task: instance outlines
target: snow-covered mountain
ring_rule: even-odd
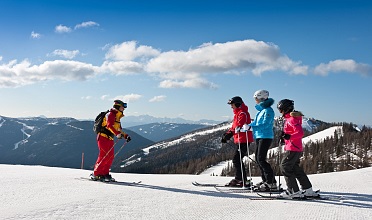
[[[187,124],[171,123],[165,122],[167,123],[153,123],[135,126],[131,127],[127,127],[127,129],[133,131],[146,138],[155,142],[157,142],[176,137],[178,136],[198,129],[207,127],[209,125],[201,124]]]
[[[0,116],[0,163],[13,164],[24,164],[41,165],[62,167],[79,168],[83,165],[84,168],[91,169],[97,159],[98,151],[96,140],[96,134],[92,131],[93,121],[81,121],[71,118],[11,118]],[[125,129],[126,132],[130,133],[132,140],[131,144],[126,146],[121,153],[130,152],[128,151],[139,149],[152,143],[153,142],[131,131]],[[84,164],[82,164],[82,158],[84,155]],[[119,147],[123,141],[117,144]]]
[[[372,200],[372,167],[348,171],[308,175],[315,189],[320,189],[322,194],[338,198],[338,200],[321,200],[307,201],[285,200],[250,200],[257,197],[256,193],[226,193],[220,192],[213,188],[192,186],[191,181],[214,183],[225,183],[229,181],[230,177],[211,176],[207,175],[137,174],[111,173],[117,180],[126,182],[143,181],[139,184],[129,186],[125,183],[109,184],[79,179],[90,175],[90,171],[85,170],[36,166],[10,165],[0,165],[0,172],[5,178],[1,178],[0,194],[2,198],[0,207],[1,219],[8,220],[18,220],[25,219],[29,220],[72,219],[110,219],[114,220],[131,219],[157,220],[176,219],[210,220],[231,219],[263,219],[274,220],[281,219],[292,220],[305,219],[309,220],[342,219],[371,220]],[[258,182],[260,177],[254,176],[252,182]]]
[[[162,123],[183,124],[193,124],[204,125],[206,126],[218,124],[222,122],[222,121],[204,119],[196,121],[188,120],[181,118],[169,118],[165,117],[161,118],[148,115],[133,116],[129,115],[123,119],[124,123],[121,125],[125,128],[133,127],[135,126],[148,124],[155,123]]]
[[[93,121],[82,121],[71,118],[54,118],[38,117],[12,118],[0,116],[0,163],[15,164],[23,164],[42,165],[63,167],[78,168],[82,166],[87,169],[91,169],[97,159],[98,151],[96,140],[96,136],[92,129],[93,125]],[[132,141],[121,150],[120,154],[123,155],[131,151],[144,148],[156,141],[167,139],[184,134],[195,129],[206,127],[208,125],[195,124],[155,123],[130,128],[131,130],[125,128],[124,131],[131,135]],[[121,142],[119,142],[116,149],[120,148]],[[84,164],[82,164],[82,158],[84,155]]]

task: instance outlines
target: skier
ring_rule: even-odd
[[[318,193],[313,191],[311,182],[304,171],[302,167],[299,166],[300,162],[300,158],[302,155],[303,148],[302,143],[302,138],[304,134],[302,126],[302,113],[294,110],[294,101],[287,99],[283,99],[276,105],[279,111],[285,119],[284,125],[281,137],[281,139],[285,144],[285,148],[286,152],[280,166],[286,182],[287,189],[279,195],[279,197],[297,199],[295,198],[310,197],[316,197],[320,195]],[[297,179],[301,186],[302,190],[301,192],[298,186]]]
[[[258,191],[274,191],[278,189],[273,170],[270,164],[266,161],[267,157],[267,154],[273,140],[274,136],[273,126],[274,122],[274,111],[271,106],[273,105],[274,101],[272,98],[269,98],[269,92],[266,90],[257,90],[253,96],[256,102],[255,108],[259,111],[256,114],[254,121],[249,124],[252,128],[255,141],[256,144],[255,159],[261,172],[262,181],[256,185]]]
[[[128,143],[131,139],[129,135],[122,131],[120,120],[124,116],[123,112],[127,105],[127,104],[120,100],[115,100],[113,106],[104,118],[102,123],[102,127],[105,127],[104,132],[99,132],[97,135],[97,142],[99,150],[99,154],[94,168],[94,172],[90,176],[91,179],[96,181],[97,180],[108,182],[116,180],[109,174],[110,168],[114,159],[114,137],[120,139],[124,138]]]
[[[247,152],[247,147],[253,140],[253,136],[251,131],[248,131],[248,135],[244,132],[240,131],[244,125],[250,123],[251,119],[248,111],[248,107],[244,103],[241,97],[235,96],[229,100],[227,104],[231,105],[234,115],[232,126],[223,136],[221,140],[222,143],[226,143],[233,136],[234,138],[234,142],[236,146],[236,150],[233,159],[233,163],[235,170],[235,178],[230,181],[226,186],[237,186],[235,187],[241,186],[241,187],[245,186],[249,186],[251,183],[247,181],[247,177],[244,165],[242,161]],[[249,137],[247,141],[247,136]]]

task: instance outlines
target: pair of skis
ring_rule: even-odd
[[[85,177],[82,177],[78,178],[79,180],[95,182],[103,183],[108,184],[125,185],[129,185],[127,186],[139,184],[143,181],[135,181],[131,182],[127,181],[116,181],[118,180],[112,181],[108,181],[92,180],[91,178]]]
[[[247,197],[251,200],[297,200],[301,201],[312,200],[334,200],[338,201],[342,199],[343,198],[339,196],[325,195],[321,195],[314,197],[289,198],[280,197],[279,194],[284,190],[280,187],[279,190],[264,191],[260,191],[257,189],[252,189],[249,187],[236,187],[226,186],[221,184],[207,183],[192,182],[193,185],[199,187],[214,187],[217,191],[225,193],[251,193],[251,192],[255,193],[258,197]],[[319,190],[315,192],[319,193],[321,191]]]
[[[206,183],[200,183],[195,181],[191,183],[195,186],[202,187],[211,187],[220,188],[224,188],[231,191],[245,191],[262,192],[281,192],[284,190],[281,188],[278,189],[280,190],[272,190],[268,189],[267,191],[263,191],[259,190],[256,186],[244,186],[246,187],[238,186],[229,186],[220,184]]]

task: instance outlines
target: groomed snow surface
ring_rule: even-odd
[[[1,203],[0,208],[0,219],[143,219],[185,219],[189,220],[198,219],[232,219],[236,220],[241,219],[297,219],[349,219],[372,219],[372,167],[350,171],[322,174],[309,175],[315,189],[321,189],[325,194],[344,197],[341,201],[325,200],[302,201],[280,200],[250,200],[249,197],[255,197],[256,193],[226,193],[218,192],[214,188],[196,187],[191,184],[192,181],[215,183],[227,183],[232,178],[206,175],[156,175],[112,173],[118,181],[143,181],[137,185],[131,185],[109,184],[80,179],[80,177],[88,177],[91,171],[85,170],[36,166],[10,165],[0,165],[0,171],[2,175],[0,186]],[[255,183],[260,181],[259,177],[252,177]],[[281,183],[285,182],[282,176]]]

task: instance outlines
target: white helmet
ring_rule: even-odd
[[[269,92],[266,90],[259,90],[255,92],[253,96],[256,99],[260,101],[266,100],[269,96]]]

